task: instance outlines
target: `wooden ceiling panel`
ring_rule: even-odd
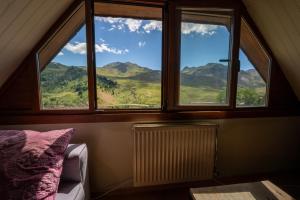
[[[243,0],[251,16],[260,30],[267,42],[279,63],[286,77],[289,81],[293,89],[299,100],[300,100],[300,30],[300,0]]]
[[[74,0],[2,0],[0,2],[0,52],[0,86],[2,85],[23,60],[27,56],[34,46],[68,7]]]

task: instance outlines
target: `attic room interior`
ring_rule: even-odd
[[[72,200],[103,199],[154,200],[253,199],[300,199],[300,64],[300,0],[259,0],[81,0],[0,0],[0,199],[63,199]]]

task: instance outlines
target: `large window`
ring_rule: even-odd
[[[239,107],[261,107],[267,105],[267,85],[269,77],[270,60],[269,57],[264,49],[257,39],[244,19],[242,19],[241,24],[240,47],[239,57],[240,63],[240,70],[238,76],[237,94],[236,101],[236,105]]]
[[[216,12],[212,14],[208,12],[182,11],[181,20],[181,35],[180,58],[180,80],[179,103],[181,105],[191,105],[196,106],[228,105],[229,93],[228,86],[229,86],[228,82],[230,67],[230,54],[231,32],[231,18],[229,14],[223,14]]]
[[[86,9],[85,6],[90,6],[91,1],[83,1],[69,16],[37,52],[40,75],[40,110],[86,110],[83,112],[116,112],[140,111],[211,110],[221,110],[244,107],[263,107],[268,105],[268,85],[271,60],[266,51],[245,20],[241,17],[241,26],[233,24],[240,20],[234,20],[233,16],[237,17],[235,9],[201,8],[195,8],[180,6],[176,7],[164,7],[162,3],[128,3],[97,1],[93,4],[93,8]],[[84,13],[94,9],[93,13]],[[241,27],[240,32],[235,29]],[[240,39],[240,46],[236,45]]]
[[[101,3],[95,3],[95,10],[96,15],[94,19],[95,27],[95,42],[96,64],[97,100],[97,107],[100,109],[148,109],[161,107],[161,92],[162,36],[162,12],[160,8],[148,8],[139,6],[135,6]]]

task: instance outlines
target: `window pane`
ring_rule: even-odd
[[[47,65],[43,67],[41,66],[40,82],[41,98],[42,109],[79,109],[88,108],[88,84],[87,77],[86,44],[86,27],[82,25],[82,27],[55,56]]]
[[[240,51],[239,57],[240,61],[240,71],[238,75],[238,79],[237,94],[236,103],[238,107],[253,107],[266,106],[267,92],[267,84],[269,73],[270,60],[264,49],[262,47],[257,39],[252,32],[250,28],[247,24],[243,18],[241,25]]]
[[[179,103],[181,105],[202,105],[206,106],[215,105],[228,105],[228,78],[229,70],[230,48],[230,42],[231,32],[230,28],[231,20],[230,16],[226,15],[219,15],[186,11],[182,11],[181,34],[181,44],[180,67],[180,80]]]
[[[99,109],[148,109],[161,107],[161,70],[162,38],[162,32],[161,9],[157,8],[152,12],[154,16],[149,16],[149,12],[145,13],[140,11],[148,8],[145,7],[100,3],[95,4],[95,10],[98,15],[94,17],[95,25],[95,41],[96,63],[97,99],[97,105]],[[100,15],[105,13],[105,17]]]

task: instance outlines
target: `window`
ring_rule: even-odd
[[[41,109],[49,110],[50,109],[84,109],[88,108],[88,90],[87,71],[86,48],[86,27],[84,24],[84,6],[81,6],[68,21],[53,37],[39,52],[40,70],[40,83],[41,105]]]
[[[232,20],[236,13],[233,9],[205,8],[163,7],[163,3],[129,3],[98,1],[93,3],[94,9],[85,9],[85,5],[90,6],[90,1],[83,1],[69,16],[37,52],[40,75],[40,109],[45,110],[84,110],[92,112],[113,111],[121,112],[140,111],[163,111],[165,107],[167,111],[184,110],[223,110],[242,107],[264,107],[268,105],[268,85],[271,60],[266,51],[252,31],[246,20],[241,17],[241,29],[239,37],[233,34],[236,20]],[[236,39],[240,39],[239,55],[231,54],[237,50],[235,43]],[[173,9],[166,13],[163,20],[163,9]],[[231,61],[241,61],[239,66]],[[84,13],[88,10],[94,10],[94,13]],[[236,78],[236,67],[240,68]],[[235,96],[235,86],[238,90]],[[237,78],[237,85],[233,84]]]
[[[240,70],[238,74],[238,78],[237,93],[236,103],[238,107],[261,107],[267,105],[267,86],[269,75],[270,60],[266,52],[255,36],[252,32],[250,28],[244,19],[242,19],[241,24],[240,47],[239,59],[240,61]]]
[[[94,17],[95,31],[96,74],[97,92],[97,105],[98,109],[156,109],[161,107],[161,95],[162,33],[162,12],[161,8],[150,8],[139,6],[126,5],[103,3],[95,3],[95,10],[96,16]]]
[[[230,59],[231,28],[231,18],[229,13],[214,12],[212,13],[204,11],[200,12],[184,10],[181,15],[181,35],[180,58],[180,78],[179,105],[202,106],[228,105],[229,93],[228,85],[230,67],[229,63]]]

